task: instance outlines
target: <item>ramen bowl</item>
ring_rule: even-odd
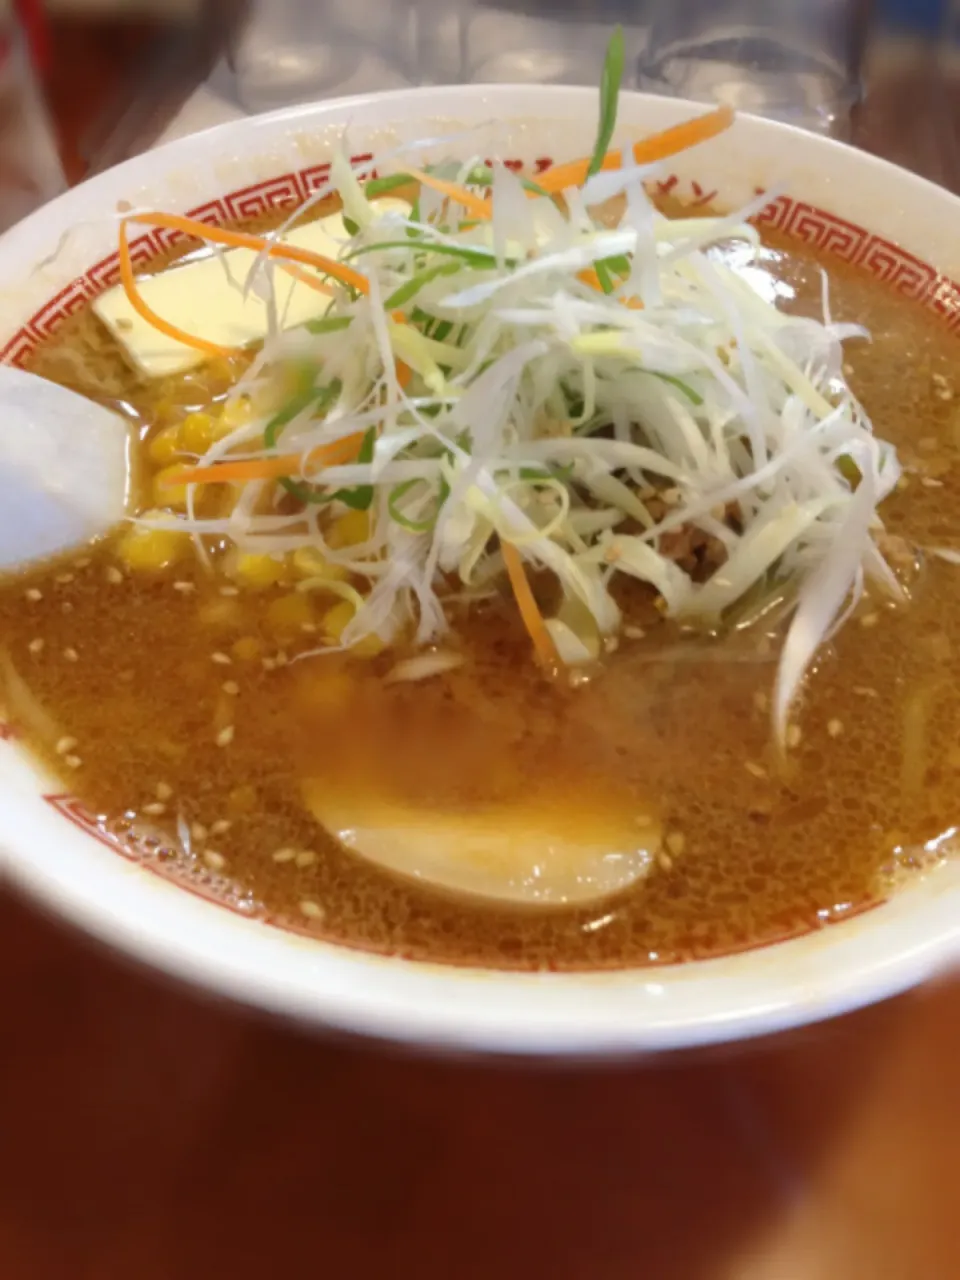
[[[430,1047],[538,1055],[625,1055],[740,1039],[826,1018],[899,992],[950,965],[960,942],[960,867],[948,861],[880,904],[805,934],[717,959],[601,972],[512,972],[433,964],[335,945],[287,931],[238,903],[231,909],[159,873],[157,840],[133,834],[117,836],[29,756],[10,729],[0,739],[0,865],[12,884],[98,939],[192,984],[307,1023]],[[23,363],[43,337],[117,280],[116,220],[104,215],[131,206],[184,212],[213,223],[245,218],[302,201],[326,179],[332,147],[345,128],[354,154],[383,153],[408,140],[437,137],[437,154],[494,155],[537,169],[592,149],[596,92],[569,88],[479,86],[414,90],[324,102],[230,123],[161,147],[84,183],[34,214],[0,240],[0,348],[5,362]],[[960,243],[953,230],[960,218],[960,201],[935,186],[866,154],[779,124],[745,117],[728,133],[669,162],[659,179],[664,190],[687,202],[732,207],[776,189],[759,219],[881,279],[889,290],[926,308],[938,325],[960,329]],[[625,93],[619,111],[624,138],[663,128],[696,112],[694,104]],[[134,260],[146,260],[165,246],[167,233],[157,229],[133,242]]]

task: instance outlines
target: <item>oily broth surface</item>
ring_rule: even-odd
[[[865,610],[821,657],[804,702],[787,780],[777,780],[769,758],[769,718],[763,706],[775,673],[775,647],[759,659],[720,645],[702,663],[641,603],[637,619],[647,635],[621,643],[600,678],[575,691],[547,685],[530,662],[529,645],[509,602],[497,598],[474,612],[460,634],[467,661],[462,669],[416,685],[383,685],[395,655],[362,662],[330,655],[282,663],[311,644],[310,635],[276,636],[264,618],[279,589],[227,598],[187,566],[162,579],[130,575],[120,584],[107,581],[114,554],[106,547],[0,585],[0,628],[13,663],[83,763],[69,771],[69,786],[106,822],[145,821],[144,808],[166,803],[148,822],[172,831],[174,813],[207,830],[189,854],[167,855],[171,872],[197,878],[244,908],[348,944],[434,960],[495,966],[570,968],[621,966],[715,955],[797,933],[878,900],[908,865],[931,860],[917,851],[954,823],[960,702],[949,676],[960,638],[960,570],[928,557],[908,610]],[[386,788],[447,809],[544,790],[562,804],[658,813],[671,837],[651,878],[619,899],[584,909],[538,913],[458,901],[395,879],[341,850],[310,818],[301,801],[301,779],[326,774],[362,797]],[[925,314],[843,265],[829,260],[834,316],[867,324],[875,341],[848,345],[851,380],[882,436],[895,442],[913,475],[883,509],[888,529],[922,543],[960,546],[957,403],[951,396],[956,344]],[[137,385],[91,314],[84,314],[37,353],[33,369],[88,390],[92,369],[103,396],[132,404],[149,430],[225,394],[232,370],[216,365],[170,384]],[[818,311],[820,290],[818,265],[807,249],[770,239],[766,266],[798,292],[797,308]],[[61,773],[64,763],[28,732],[27,739]],[[217,747],[217,732],[233,723],[233,742]],[[301,850],[300,860],[273,861],[278,850]],[[321,904],[322,919],[303,915],[303,902]]]

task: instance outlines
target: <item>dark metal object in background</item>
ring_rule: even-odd
[[[44,79],[47,100],[58,125],[59,141],[67,176],[72,183],[107,168],[150,146],[221,59],[231,32],[246,20],[250,0],[202,0],[191,14],[172,6],[167,17],[153,12],[146,16],[100,5],[51,13],[48,25],[49,53]]]

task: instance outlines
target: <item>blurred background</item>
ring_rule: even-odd
[[[606,38],[614,21],[623,24],[629,49],[628,84],[705,100],[719,99],[845,137],[953,187],[957,184],[955,123],[960,102],[960,4],[957,0],[0,0],[4,26],[26,47],[26,58],[5,55],[5,99],[20,96],[20,142],[35,168],[38,196],[56,188],[55,166],[41,162],[36,120],[46,118],[64,182],[74,182],[156,142],[159,138],[236,115],[327,95],[434,82],[528,81],[596,84]],[[29,146],[23,120],[34,121]]]

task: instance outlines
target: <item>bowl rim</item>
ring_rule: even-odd
[[[790,980],[771,975],[757,955],[784,954],[795,942],[772,943],[737,957],[646,969],[536,974],[462,968],[387,957],[306,939],[256,920],[240,918],[112,855],[78,875],[77,862],[54,823],[39,821],[25,797],[0,791],[0,868],[14,885],[103,941],[165,972],[252,1005],[339,1029],[411,1044],[504,1053],[609,1057],[743,1039],[826,1018],[903,990],[925,979],[960,952],[960,913],[952,910],[952,885],[926,895],[920,911],[910,905],[919,890],[912,885],[870,914],[866,926],[852,921],[804,938],[822,940],[810,964],[801,965]],[[190,151],[228,145],[239,133],[345,119],[357,108],[377,108],[389,124],[392,107],[422,104],[424,118],[456,101],[501,103],[517,118],[516,102],[538,101],[545,117],[595,101],[596,90],[588,87],[508,85],[428,86],[332,98],[229,121],[168,141],[66,192],[0,238],[0,260],[55,228],[71,225],[76,193],[109,183],[119,172],[136,175],[182,163]],[[960,209],[960,199],[928,181],[875,156],[782,123],[745,116],[756,127],[846,156],[858,166]],[[679,118],[703,105],[631,91],[624,98]],[[716,989],[718,976],[732,972],[719,983],[731,988],[720,1002],[693,999],[697,988]],[[42,860],[16,851],[38,848],[37,827],[43,827]],[[915,917],[913,929],[903,930],[900,917]],[[887,945],[889,934],[902,935],[898,946]]]

